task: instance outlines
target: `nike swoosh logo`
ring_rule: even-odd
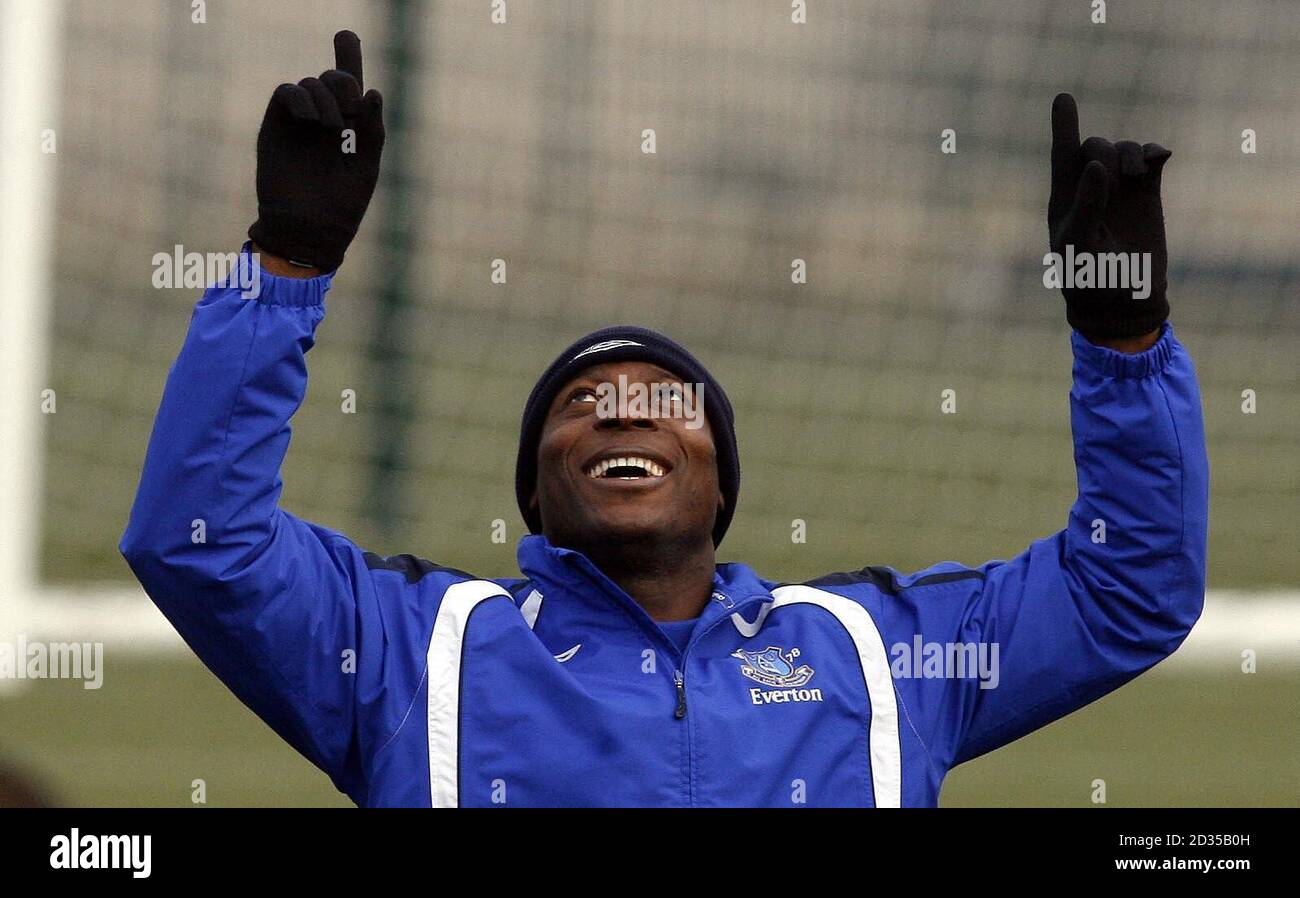
[[[578,651],[582,646],[582,644],[578,644],[563,653],[554,656],[557,661],[561,663],[564,663],[571,659]]]

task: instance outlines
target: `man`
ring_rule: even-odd
[[[908,576],[877,566],[784,586],[714,556],[736,508],[740,471],[730,403],[703,365],[671,339],[641,328],[613,327],[575,341],[545,371],[526,403],[516,472],[519,505],[532,533],[518,545],[521,578],[483,579],[407,555],[385,558],[364,552],[338,533],[277,508],[291,416],[305,395],[305,363],[332,276],[361,220],[376,180],[383,137],[380,96],[363,92],[359,41],[346,31],[336,36],[336,69],[275,91],[258,138],[258,220],[249,231],[265,272],[259,297],[243,298],[235,278],[204,293],[167,384],[122,551],[152,598],[202,659],[240,698],[360,805],[755,805],[934,806],[946,771],[1105,695],[1174,651],[1198,618],[1203,600],[1208,470],[1193,362],[1168,328],[1160,173],[1168,152],[1153,144],[1079,142],[1074,101],[1064,94],[1054,102],[1049,244],[1057,253],[1143,253],[1151,265],[1148,294],[1063,281],[1075,361],[1071,408],[1080,491],[1065,530],[1034,543],[1018,558],[967,568],[948,562]],[[615,384],[659,389],[660,414],[604,402]],[[355,153],[338,149],[350,131]]]

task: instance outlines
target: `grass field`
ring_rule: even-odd
[[[1020,741],[955,770],[946,781],[942,803],[946,806],[1091,806],[1092,780],[1106,780],[1108,806],[1259,806],[1300,804],[1300,672],[1293,668],[1254,675],[1185,667],[1167,672],[1155,670],[1116,693]],[[74,681],[41,681],[0,700],[0,760],[32,777],[57,804],[82,806],[189,806],[193,779],[205,780],[208,806],[351,806],[328,781],[242,706],[195,659],[173,658],[119,660],[108,670],[101,690],[87,691]]]

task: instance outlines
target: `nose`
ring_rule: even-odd
[[[658,426],[656,420],[636,407],[634,403],[627,403],[627,408],[619,408],[617,403],[613,415],[606,417],[597,417],[596,428],[603,430],[657,430]]]

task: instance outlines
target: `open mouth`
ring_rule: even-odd
[[[607,479],[629,480],[656,479],[664,477],[671,468],[666,465],[641,455],[621,455],[600,459],[590,463],[583,469],[586,476],[592,479]]]

